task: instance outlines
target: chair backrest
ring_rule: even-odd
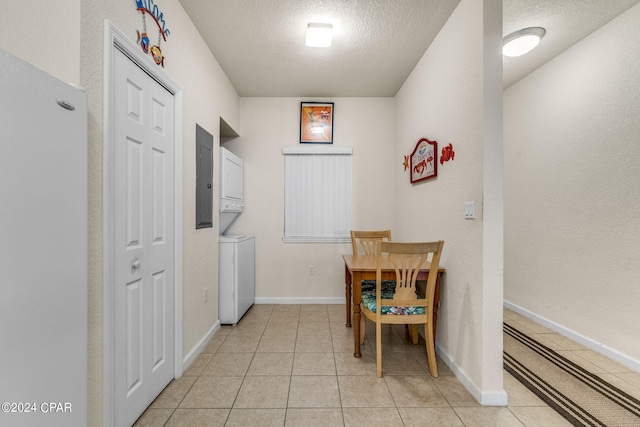
[[[377,242],[383,242],[385,238],[387,242],[391,241],[391,230],[371,231],[357,231],[351,230],[351,237],[353,252],[354,255],[375,255],[377,250]],[[361,248],[361,251],[358,249]]]
[[[429,272],[427,281],[425,298],[424,305],[432,309],[440,258],[444,242],[440,240],[434,242],[412,243],[403,243],[381,242],[377,245],[379,249],[377,256],[377,282],[381,282],[381,270],[383,257],[387,255],[395,270],[396,276],[396,285],[393,300],[408,301],[416,300],[416,282],[420,269],[426,261],[430,261]]]

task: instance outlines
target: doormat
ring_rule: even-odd
[[[504,368],[524,385],[574,426],[598,426],[607,427],[630,426],[640,426],[640,401],[615,387],[511,326],[504,322]]]

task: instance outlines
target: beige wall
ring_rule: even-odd
[[[134,2],[98,2],[85,0],[26,3],[1,0],[0,15],[0,47],[58,77],[82,87],[88,94],[89,124],[88,136],[89,240],[88,290],[89,294],[88,381],[88,425],[102,425],[104,396],[103,361],[103,231],[103,46],[104,20],[108,19],[134,42],[142,23]],[[223,117],[234,128],[238,128],[238,95],[178,2],[162,2],[160,6],[171,34],[162,45],[165,61],[164,72],[183,89],[183,238],[183,353],[188,354],[218,321],[217,300],[211,297],[206,305],[203,301],[203,289],[208,286],[210,295],[217,295],[217,264],[218,254],[217,229],[195,230],[195,123],[199,124],[215,136],[215,146],[219,144],[219,116]]]
[[[527,77],[505,91],[505,299],[565,333],[572,333],[589,345],[640,369],[640,285],[640,102],[640,26],[640,6],[635,6]]]
[[[336,98],[332,99],[300,98],[242,98],[240,102],[241,136],[225,143],[225,147],[243,158],[245,167],[245,211],[226,233],[231,234],[254,234],[256,238],[256,297],[259,302],[344,302],[344,267],[340,255],[351,252],[350,244],[320,243],[286,243],[282,242],[284,221],[284,179],[282,147],[299,146],[300,101],[334,101],[334,146],[353,146],[353,227],[361,229],[394,228],[393,211],[393,149],[394,107],[392,98]],[[316,266],[316,275],[307,274],[309,264]]]
[[[640,52],[637,44],[640,9],[639,5],[505,92],[505,208],[505,299],[636,361],[640,359],[637,346],[638,286],[638,183],[640,153],[637,142]],[[354,228],[392,228],[395,240],[445,239],[443,264],[447,269],[438,337],[439,350],[456,365],[467,386],[482,394],[500,393],[501,386],[488,345],[502,350],[494,295],[500,293],[490,244],[495,243],[497,225],[487,226],[487,204],[494,208],[495,183],[488,188],[487,168],[502,170],[497,161],[485,160],[492,118],[490,88],[482,86],[488,59],[481,40],[490,25],[483,22],[495,1],[463,0],[394,100],[383,98],[336,98],[335,145],[354,146]],[[217,229],[194,230],[194,129],[197,122],[214,134],[217,148],[220,115],[242,136],[225,144],[245,159],[247,209],[230,231],[257,235],[257,298],[324,299],[339,301],[344,294],[343,269],[338,256],[350,250],[349,245],[282,244],[282,147],[298,144],[299,103],[306,98],[240,98],[177,2],[165,2],[162,6],[171,34],[164,46],[166,72],[184,91],[184,190],[183,348],[186,355],[218,320],[215,298],[204,304],[201,299],[204,286],[215,296],[217,285]],[[85,88],[89,101],[89,426],[103,423],[103,324],[102,215],[103,30],[106,17],[134,41],[141,18],[130,3],[107,4],[84,0],[30,4],[0,0],[0,47],[62,79]],[[411,186],[401,166],[402,156],[410,153],[417,140],[424,136],[455,147],[456,159],[439,167],[438,178]],[[463,206],[468,199],[477,202],[478,219],[463,220]],[[293,268],[291,277],[283,279],[279,272],[282,267]],[[603,254],[587,245],[594,239],[601,243]],[[32,25],[35,21],[55,23],[53,29]],[[317,266],[316,276],[306,275],[310,262]],[[378,204],[372,193],[394,202]],[[452,45],[461,53],[452,56]]]
[[[409,155],[420,137],[438,141],[438,155],[445,145],[452,143],[456,159],[438,166],[438,177],[410,185],[409,172],[395,166],[396,222],[396,238],[404,240],[445,240],[441,263],[446,269],[438,328],[438,345],[445,359],[455,366],[456,374],[477,399],[487,402],[500,402],[504,397],[502,389],[502,340],[501,325],[502,285],[501,182],[502,169],[500,124],[501,104],[501,58],[483,48],[483,33],[500,44],[501,24],[500,3],[463,0],[413,71],[396,96],[396,112],[395,165],[399,165],[403,155]],[[468,221],[464,218],[464,201],[476,202],[477,219]],[[483,164],[484,153],[490,148],[495,150]],[[497,74],[498,86],[486,86]],[[485,66],[493,67],[493,75],[485,75]],[[482,254],[489,243],[495,248],[489,253]],[[485,180],[485,168],[494,175]],[[487,194],[495,195],[494,199],[485,200]],[[488,204],[492,212],[486,216]]]
[[[81,18],[80,5],[80,0],[64,0],[35,2],[31,1],[0,0],[0,48],[66,82],[78,86],[80,82],[80,22]]]

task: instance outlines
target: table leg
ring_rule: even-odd
[[[354,273],[352,278],[353,292],[353,319],[354,341],[354,356],[360,359],[361,355],[360,337],[361,323],[360,325],[361,317],[360,305],[361,299],[361,291],[360,286],[362,278],[360,274]]]
[[[345,295],[346,317],[346,326],[351,328],[351,288],[352,290],[351,283],[351,274],[345,265]]]

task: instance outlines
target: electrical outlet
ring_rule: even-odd
[[[208,300],[208,288],[204,288],[204,302],[205,304]]]
[[[313,265],[309,265],[308,270],[308,274],[311,275],[315,275],[315,266]]]

